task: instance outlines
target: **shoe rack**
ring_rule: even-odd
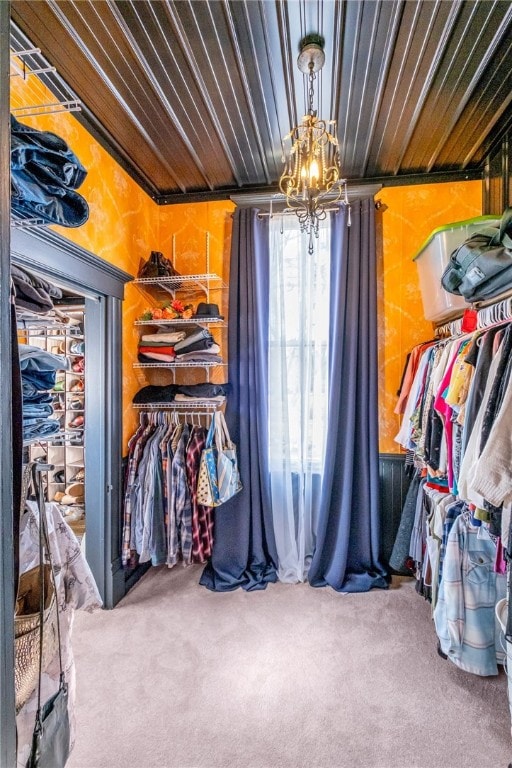
[[[41,347],[54,354],[64,355],[68,361],[68,370],[57,371],[55,386],[51,391],[53,411],[52,418],[60,420],[60,431],[46,441],[38,440],[28,445],[28,460],[43,458],[55,468],[46,474],[44,481],[48,500],[57,502],[66,520],[77,536],[82,539],[85,532],[85,456],[84,452],[85,416],[85,358],[84,313],[83,307],[60,308],[71,321],[66,327],[39,329],[25,329],[24,334],[26,343]]]

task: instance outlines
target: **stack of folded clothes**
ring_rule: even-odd
[[[163,404],[175,401],[202,401],[223,402],[225,397],[229,392],[232,386],[228,383],[220,384],[206,382],[202,383],[186,385],[174,384],[161,386],[153,385],[146,386],[137,392],[133,398],[133,403],[141,405],[148,404]]]
[[[89,214],[87,202],[76,190],[85,179],[87,172],[78,159],[62,138],[53,133],[36,129],[19,122],[11,114],[11,205],[13,212],[22,218],[39,218],[45,223],[52,223],[67,227],[78,227],[87,221]]]
[[[162,329],[156,333],[142,335],[138,349],[138,361],[144,363],[162,362],[167,363],[178,362],[221,363],[222,359],[219,354],[220,348],[212,336],[209,330],[197,325],[192,325],[181,331],[170,331],[166,329]]]
[[[28,272],[20,267],[13,264],[11,266],[11,276],[15,290],[15,304],[17,308],[21,308],[37,314],[45,314],[54,309],[53,299],[58,299],[62,298],[62,293],[61,289],[45,280]]]
[[[200,326],[194,326],[187,334],[183,340],[175,344],[174,348],[176,357],[176,361],[189,362],[201,362],[216,363],[223,362],[219,354],[220,348],[212,336],[209,330]]]
[[[175,359],[175,344],[185,339],[186,335],[184,331],[177,331],[173,332],[166,329],[162,329],[156,333],[142,335],[139,343],[138,352],[138,361],[144,363],[144,362],[151,363],[157,362],[172,363]]]
[[[24,344],[19,344],[19,353],[22,383],[22,395],[23,437],[25,441],[37,439],[46,439],[60,431],[60,421],[50,418],[53,414],[52,396],[49,391],[55,386],[56,370],[64,370],[68,368],[68,360],[65,356],[51,353],[38,347]]]

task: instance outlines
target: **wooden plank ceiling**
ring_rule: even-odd
[[[159,202],[226,197],[230,194],[275,188],[282,169],[282,139],[305,111],[305,82],[296,64],[300,40],[305,34],[320,33],[325,39],[326,63],[317,81],[318,115],[337,119],[343,174],[350,180],[376,180],[393,183],[421,174],[478,177],[488,149],[500,139],[512,120],[512,3],[500,0],[196,0],[12,0],[12,20],[55,68],[83,104],[82,120],[101,138],[140,184]]]

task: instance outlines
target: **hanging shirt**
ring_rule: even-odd
[[[192,508],[186,474],[186,447],[189,439],[190,431],[189,425],[184,424],[181,436],[177,445],[172,462],[171,470],[172,478],[170,515],[174,514],[176,525],[175,538],[168,543],[167,565],[174,565],[178,558],[178,546],[180,546],[184,565],[191,564],[192,546]]]
[[[495,604],[506,594],[506,578],[493,570],[497,547],[484,526],[475,527],[468,522],[465,515],[459,515],[453,524],[447,541],[437,605],[434,611],[434,619],[441,649],[455,665],[469,672],[484,676],[498,674],[497,662],[503,663],[505,655],[499,643],[499,628],[495,614]]]
[[[501,346],[492,360],[489,370],[485,389],[481,401],[480,407],[477,413],[461,464],[460,472],[458,480],[458,486],[459,496],[468,503],[472,503],[477,507],[483,508],[484,504],[484,500],[481,494],[477,493],[472,482],[479,457],[480,432],[486,405],[491,390],[501,354]]]

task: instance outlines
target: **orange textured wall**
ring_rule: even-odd
[[[78,228],[50,227],[63,236],[132,275],[136,275],[141,257],[146,259],[151,250],[158,249],[159,222],[157,205],[89,134],[71,113],[57,112],[52,114],[23,117],[18,115],[20,122],[42,130],[53,131],[63,138],[78,157],[89,173],[78,191],[88,202],[90,211],[89,220]],[[136,287],[127,283],[123,308],[124,341],[123,346],[123,438],[124,446],[134,427],[136,415],[131,406],[132,397],[138,386],[138,380],[134,374],[133,363],[136,359],[136,348],[132,344],[133,321],[141,312],[145,300]],[[38,82],[33,86],[30,79],[25,82],[16,77],[11,79],[11,106],[17,107],[55,102],[55,98]]]
[[[231,201],[217,201],[208,203],[183,204],[163,207],[159,208],[160,241],[162,252],[172,258],[175,267],[181,274],[212,274],[217,276],[218,280],[203,285],[209,293],[200,290],[194,293],[187,292],[183,297],[185,301],[192,303],[195,309],[198,303],[206,301],[217,304],[226,320],[229,316],[228,297],[229,269],[232,225],[232,216],[235,206]],[[208,374],[210,381],[221,383],[227,381],[227,366],[211,369],[210,374],[202,369],[189,369],[181,373],[181,378],[175,380],[204,381]],[[208,326],[215,340],[220,345],[222,358],[227,364],[227,323],[223,326]]]
[[[378,241],[380,249],[381,278],[379,285],[379,397],[380,452],[397,453],[400,449],[393,439],[399,428],[399,417],[393,413],[406,355],[415,344],[432,337],[433,325],[424,319],[416,265],[411,259],[435,228],[481,215],[482,190],[480,181],[461,182],[384,188],[377,196],[387,208],[378,215]]]

